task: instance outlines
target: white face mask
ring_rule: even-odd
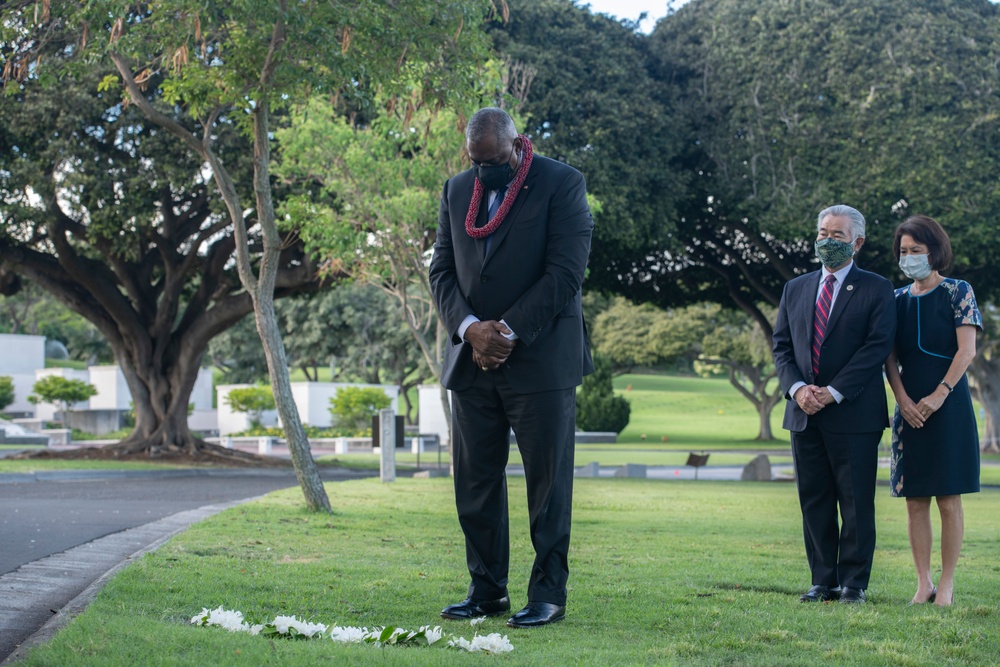
[[[901,257],[898,264],[900,269],[906,277],[915,280],[921,280],[926,278],[931,274],[932,270],[929,264],[929,254],[912,254]]]

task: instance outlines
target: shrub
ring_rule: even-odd
[[[630,416],[630,403],[622,397],[614,396],[612,383],[611,362],[607,358],[595,353],[594,358],[595,372],[584,378],[582,387],[576,398],[576,426],[583,431],[598,431],[619,433],[627,426]]]
[[[30,395],[27,400],[33,404],[37,404],[41,402],[46,402],[54,404],[61,414],[63,423],[65,423],[66,415],[72,405],[88,399],[98,393],[94,385],[75,379],[68,379],[54,374],[43,378],[33,385],[34,394]]]
[[[263,411],[275,409],[275,402],[271,388],[267,386],[256,386],[245,388],[232,389],[223,401],[234,411],[249,414],[252,427],[260,426]]]
[[[360,429],[369,428],[371,417],[376,415],[380,410],[391,406],[391,400],[383,390],[375,388],[348,387],[340,388],[335,396],[330,399],[330,412],[339,427]]]
[[[0,376],[0,411],[13,403],[15,398],[13,379],[8,376]]]

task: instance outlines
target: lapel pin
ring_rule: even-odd
[[[854,287],[853,285],[850,285],[846,286],[847,291],[852,291]]]

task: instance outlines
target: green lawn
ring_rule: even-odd
[[[25,665],[443,665],[466,664],[567,665],[893,665],[994,664],[1000,652],[1000,570],[995,559],[1000,522],[1000,491],[990,491],[965,497],[967,530],[953,609],[907,605],[915,588],[902,503],[880,488],[877,500],[879,543],[867,606],[803,605],[796,598],[810,583],[802,545],[801,522],[793,484],[577,480],[568,615],[561,624],[534,630],[509,630],[498,617],[474,629],[466,623],[440,621],[437,612],[466,594],[465,551],[455,516],[450,480],[436,478],[383,484],[370,480],[327,485],[337,514],[319,515],[305,512],[298,489],[283,490],[200,523],[116,576],[82,615],[50,643],[31,652]],[[344,646],[328,640],[276,640],[191,626],[188,622],[202,607],[238,609],[258,623],[286,613],[329,624],[370,627],[391,624],[411,629],[441,623],[450,631],[470,639],[474,632],[507,634],[515,649],[506,656],[465,655],[439,648]],[[511,479],[512,601],[516,608],[525,603],[525,584],[531,560],[523,479]]]
[[[752,404],[740,395],[726,379],[656,375],[629,374],[616,377],[614,383],[615,391],[630,401],[632,408],[631,422],[618,437],[618,443],[649,443],[666,444],[669,448],[698,450],[735,448],[744,449],[761,447],[774,448],[788,448],[788,434],[780,428],[783,405],[779,405],[771,414],[772,431],[778,442],[761,443],[754,440],[759,432],[759,419]]]

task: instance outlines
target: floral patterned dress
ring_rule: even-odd
[[[891,470],[891,494],[900,497],[924,497],[978,492],[980,469],[978,432],[967,378],[964,374],[939,410],[929,417],[921,429],[912,429],[896,407],[892,427]],[[970,284],[946,277],[935,289],[918,296],[911,295],[908,286],[895,291],[897,318],[896,354],[901,370],[902,382],[908,396],[915,402],[932,393],[945,376],[958,349],[956,331],[958,326],[969,325],[982,329],[982,319]]]

